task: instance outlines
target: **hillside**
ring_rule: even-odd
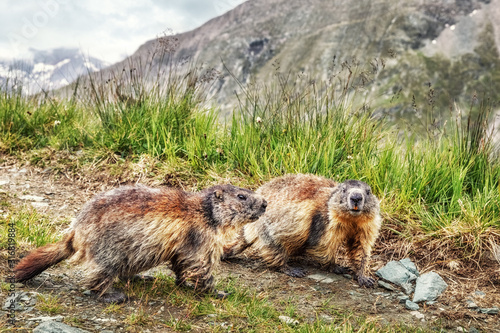
[[[318,82],[332,79],[342,67],[350,66],[368,103],[391,120],[404,119],[411,121],[422,117],[422,113],[429,113],[428,96],[432,93],[432,108],[436,118],[447,117],[450,104],[457,101],[468,107],[474,95],[497,101],[500,96],[500,61],[499,57],[500,37],[500,0],[484,1],[474,0],[440,1],[344,1],[254,0],[247,2],[194,30],[174,36],[166,36],[146,42],[129,58],[100,73],[100,77],[107,79],[127,69],[142,69],[153,81],[164,75],[173,66],[193,61],[207,69],[214,68],[222,74],[212,88],[215,104],[225,112],[231,111],[236,104],[235,92],[241,91],[240,84],[244,86],[251,81],[259,83],[272,81],[276,73],[303,74]]]

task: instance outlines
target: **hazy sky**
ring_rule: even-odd
[[[69,0],[1,0],[0,5],[0,59],[18,59],[26,57],[30,48],[45,50],[60,47],[77,47],[84,53],[112,63],[118,61],[131,54],[143,43],[165,33],[176,33],[191,30],[237,6],[245,0],[88,0],[75,1]]]

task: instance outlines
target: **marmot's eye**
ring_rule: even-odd
[[[369,189],[366,191],[367,195],[370,195],[371,194],[371,190]]]
[[[248,198],[246,196],[242,194],[238,194],[237,197],[241,200],[245,200]]]

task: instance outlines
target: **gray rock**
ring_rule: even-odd
[[[284,315],[280,316],[279,315],[279,320],[283,322],[288,325],[293,326],[298,325],[299,323],[299,321],[287,316],[282,316]]]
[[[18,198],[21,200],[29,201],[40,202],[47,200],[43,197],[31,195],[23,195]]]
[[[395,288],[390,284],[381,280],[379,282],[378,280],[378,285],[382,287],[387,290],[391,291],[395,291]]]
[[[480,333],[480,331],[474,327],[470,326],[472,327],[469,327],[469,331],[467,332],[472,333]]]
[[[408,300],[405,301],[405,305],[406,309],[410,310],[415,311],[419,310],[419,305],[413,302],[408,299]]]
[[[444,280],[435,272],[430,272],[420,276],[417,280],[416,285],[413,302],[417,303],[423,301],[435,301],[448,286]]]
[[[39,317],[26,319],[29,321],[35,321],[39,322],[54,321],[61,322],[64,318],[63,316],[59,315],[60,316],[49,317],[51,316]]]
[[[499,313],[499,308],[495,307],[491,308],[481,308],[479,311],[484,314],[488,314],[495,315]]]
[[[480,291],[475,291],[474,295],[481,298],[484,297],[486,294],[484,292]]]
[[[29,293],[25,292],[15,292],[14,295],[7,297],[1,310],[8,311],[12,310],[17,311],[21,311],[26,310],[27,306],[31,303],[32,303],[31,298]]]
[[[414,284],[408,283],[402,283],[401,286],[403,290],[406,295],[410,295],[415,289],[413,285]]]
[[[332,275],[319,273],[317,274],[308,275],[307,278],[314,280],[321,283],[331,283],[336,281],[340,279],[339,278],[338,275]]]
[[[72,327],[62,323],[53,321],[47,321],[42,323],[33,330],[33,333],[90,333],[89,331],[83,330],[78,328]]]
[[[408,299],[409,301],[409,296],[405,296],[407,295],[403,296],[398,296],[397,298],[399,301],[399,303],[404,304],[405,304]]]
[[[417,276],[408,270],[401,262],[397,261],[391,261],[383,267],[376,272],[376,275],[385,280],[393,283],[399,286],[403,285],[403,284],[411,282],[417,279]]]
[[[467,308],[471,309],[475,309],[479,307],[478,306],[473,300],[468,299],[466,300],[467,306]]]
[[[406,258],[399,261],[407,269],[418,277],[420,275],[418,270],[416,266],[409,258]]]

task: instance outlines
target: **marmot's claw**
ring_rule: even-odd
[[[300,278],[305,277],[307,273],[304,269],[296,267],[287,267],[289,266],[282,268],[282,272],[289,276],[294,277],[296,277]]]
[[[353,273],[352,269],[351,269],[348,267],[335,264],[329,268],[329,271],[334,273],[337,274],[351,274]]]
[[[358,284],[362,287],[373,288],[375,285],[375,279],[365,276],[359,276],[358,279]]]

